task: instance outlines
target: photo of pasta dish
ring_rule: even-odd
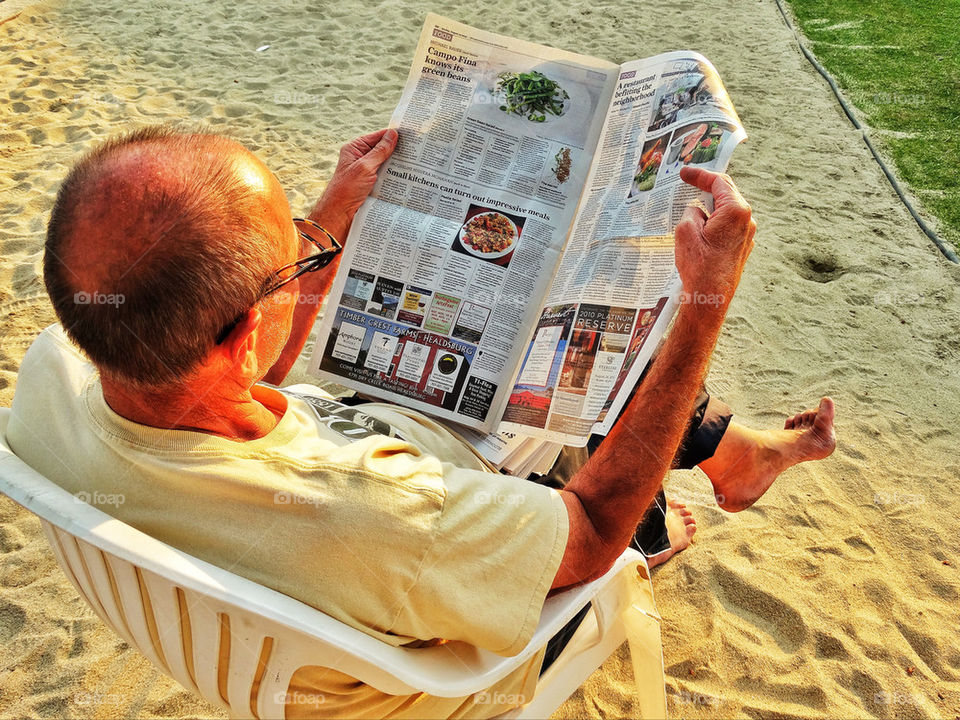
[[[473,254],[489,256],[496,255],[502,255],[509,251],[517,238],[517,230],[515,225],[509,218],[498,212],[485,212],[476,215],[465,223],[460,234],[460,240],[465,249]]]

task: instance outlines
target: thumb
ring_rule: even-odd
[[[388,129],[383,134],[376,146],[368,152],[364,159],[368,158],[378,165],[385,161],[389,157],[396,145],[398,138],[398,132],[394,129]]]

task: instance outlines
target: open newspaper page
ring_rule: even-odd
[[[606,434],[633,389],[676,311],[681,289],[674,262],[674,230],[688,204],[700,198],[700,191],[680,181],[679,172],[684,165],[724,171],[735,147],[746,135],[715,69],[704,57],[692,52],[674,52],[622,65],[575,225],[513,387],[500,429],[582,447],[592,432]],[[690,298],[692,302],[710,302],[710,298]]]
[[[400,131],[398,148],[382,170],[372,194],[354,220],[309,370],[371,396],[387,399],[486,432],[499,422],[516,369],[559,261],[586,179],[620,67],[613,64],[488,33],[431,14],[427,17],[407,84],[390,124]]]

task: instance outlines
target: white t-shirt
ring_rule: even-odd
[[[568,527],[564,502],[553,489],[491,471],[468,445],[427,416],[379,402],[347,408],[310,385],[283,390],[287,409],[275,428],[262,438],[243,443],[200,432],[152,428],[119,417],[104,401],[98,373],[55,325],[44,330],[28,351],[20,369],[7,438],[14,451],[40,473],[126,523],[181,550],[298,599],[394,646],[437,639],[461,640],[503,655],[517,654],[529,642],[566,546]],[[495,715],[505,708],[475,705],[468,699],[390,697],[332,671],[316,669],[296,675],[290,692],[324,692],[323,716],[475,717]],[[495,687],[503,695],[523,696],[535,681],[540,656]],[[276,389],[257,385],[253,393],[273,406],[284,405]]]

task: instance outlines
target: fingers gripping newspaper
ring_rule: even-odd
[[[394,401],[451,423],[493,463],[521,475],[550,468],[562,444],[583,446],[592,433],[607,433],[634,388],[683,297],[674,262],[674,229],[687,205],[701,200],[701,193],[678,178],[684,164],[722,171],[745,133],[715,69],[703,56],[684,50],[620,65],[486,32],[430,13],[422,31],[411,72],[390,125],[399,131],[398,146],[353,222],[309,371],[373,397]]]

